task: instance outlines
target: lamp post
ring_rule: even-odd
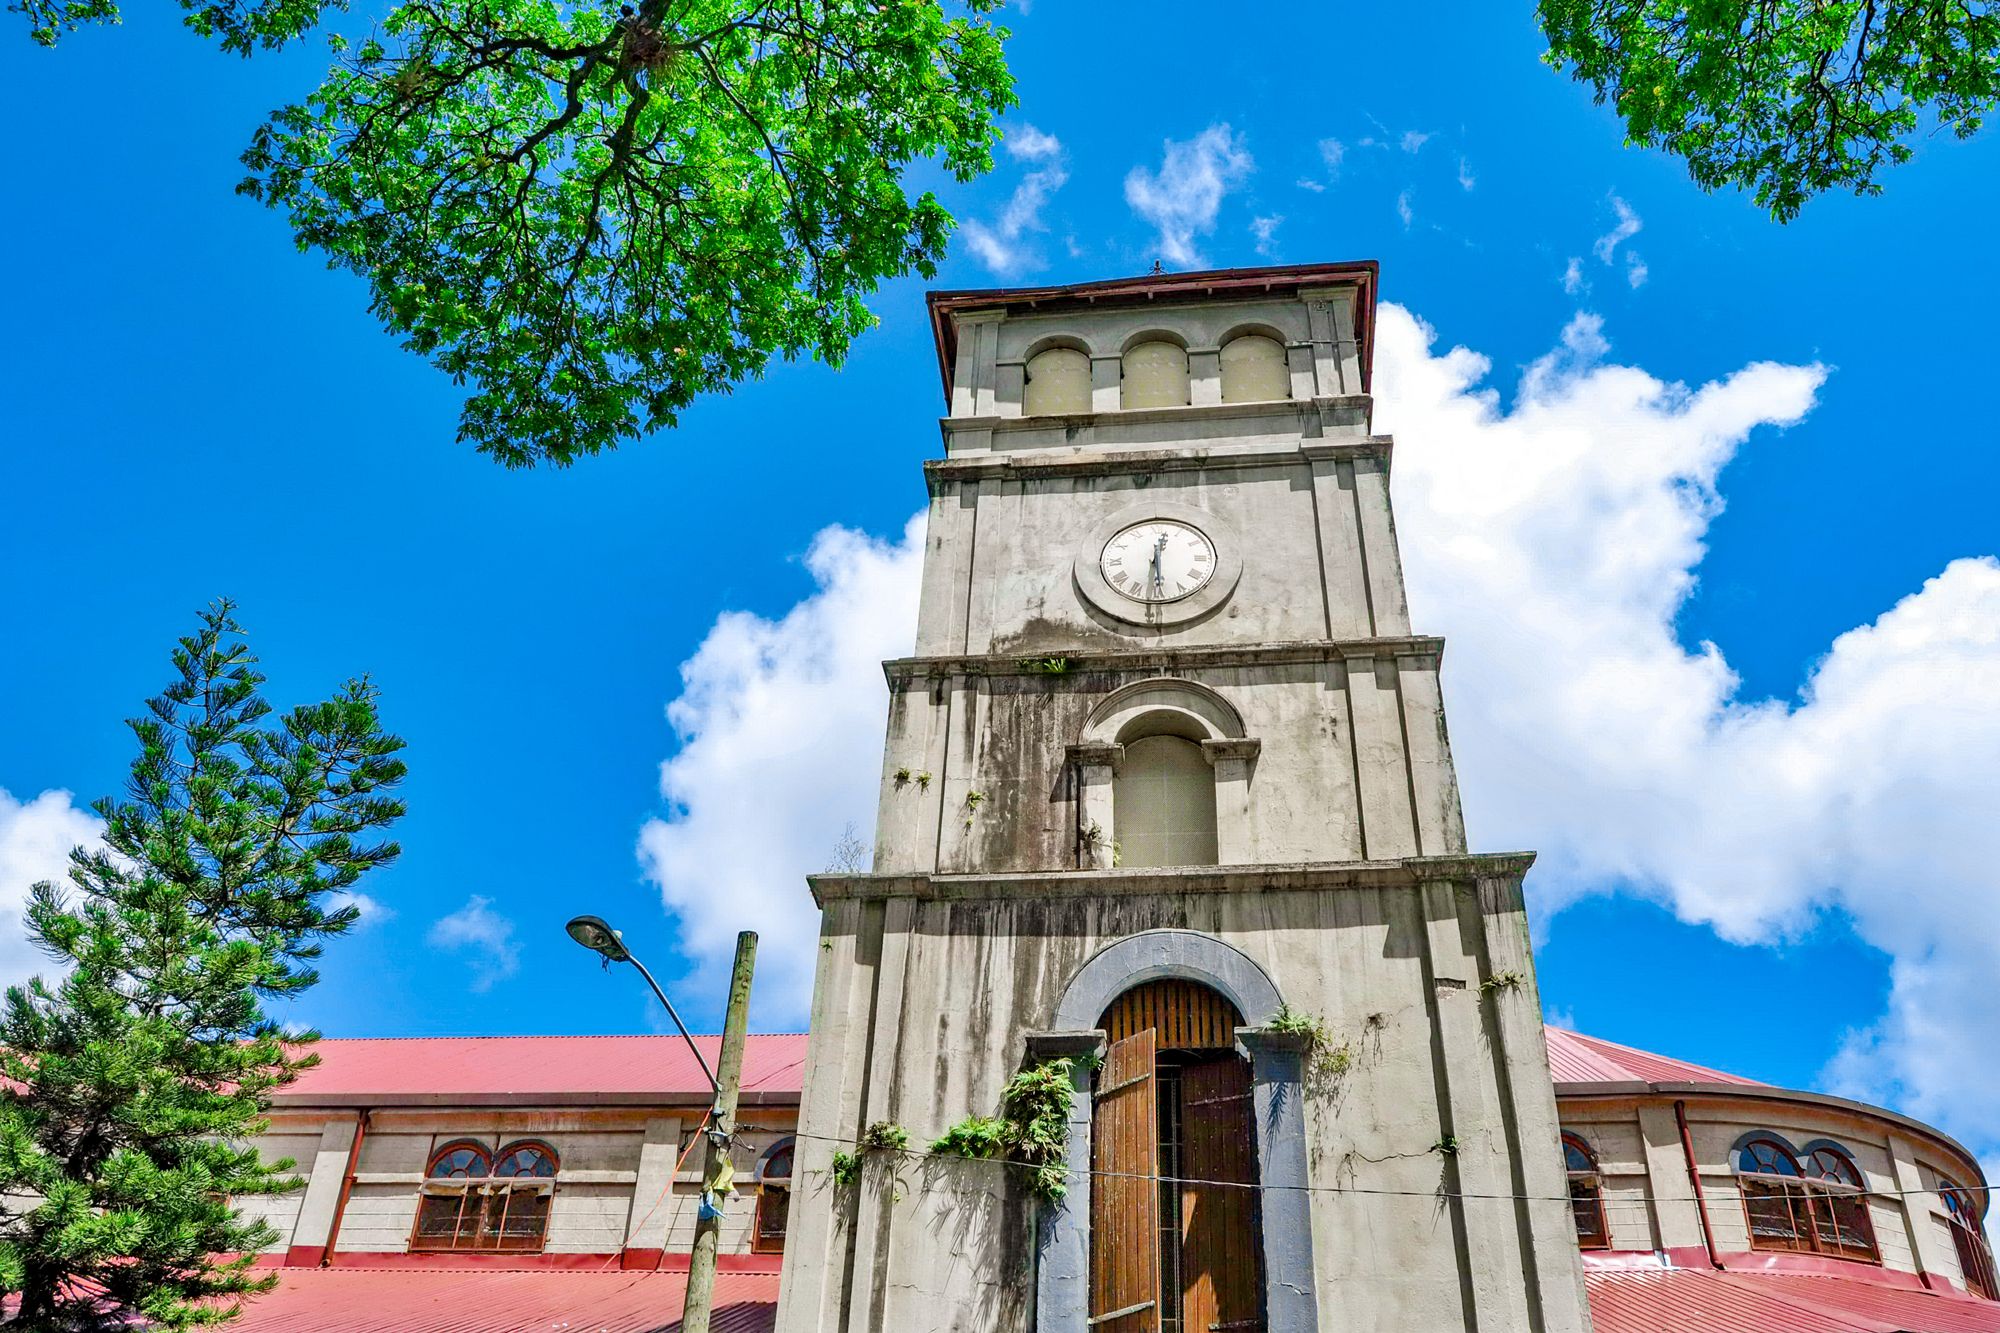
[[[638,970],[673,1021],[711,1085],[714,1097],[706,1139],[702,1178],[705,1197],[717,1183],[728,1160],[733,1134],[747,1026],[748,1006],[757,942],[755,932],[739,932],[717,1071],[712,1071],[670,1000],[646,968],[623,943],[622,934],[594,915],[580,915],[570,920],[565,928],[575,942],[601,955],[607,963],[629,962]],[[719,1201],[704,1199],[715,1207],[701,1209],[696,1224],[681,1326],[682,1333],[709,1333],[721,1218]]]

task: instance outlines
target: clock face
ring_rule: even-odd
[[[1166,603],[1188,597],[1206,585],[1213,576],[1217,565],[1215,546],[1200,529],[1175,519],[1156,519],[1136,523],[1117,532],[1104,546],[1100,560],[1102,576],[1110,587],[1129,598],[1146,603]]]

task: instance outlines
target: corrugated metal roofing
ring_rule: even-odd
[[[1669,1270],[1599,1270],[1586,1273],[1594,1333],[2000,1333],[2000,1304],[1959,1296],[1889,1286],[1861,1278],[1772,1273],[1719,1272],[1699,1269]]]
[[[687,1274],[671,1272],[459,1269],[455,1270],[283,1269],[277,1289],[248,1303],[242,1317],[228,1326],[237,1333],[668,1333],[679,1328]],[[774,1274],[724,1272],[717,1278],[711,1333],[769,1333],[774,1325],[779,1278]]]
[[[1770,1086],[1754,1080],[1591,1037],[1569,1030],[1551,1026],[1544,1028],[1553,1078],[1557,1084],[1634,1082],[1657,1083],[1722,1083],[1750,1087]]]
[[[277,1097],[279,1105],[464,1104],[483,1100],[588,1099],[598,1102],[705,1099],[708,1087],[690,1052],[678,1036],[630,1035],[622,1036],[521,1036],[444,1038],[323,1039],[315,1048],[322,1063]],[[1750,1079],[1551,1026],[1545,1030],[1551,1068],[1556,1083],[1704,1082],[1753,1087],[1769,1086]],[[752,1034],[746,1044],[743,1089],[749,1100],[794,1098],[801,1092],[807,1041],[804,1034]],[[713,1065],[721,1038],[706,1034],[694,1039]]]
[[[284,1271],[277,1291],[251,1302],[235,1328],[241,1333],[671,1333],[678,1329],[686,1274],[566,1270],[400,1270],[331,1268]],[[1595,1333],[2000,1333],[2000,1304],[1843,1277],[1680,1270],[1591,1270],[1586,1278]],[[775,1324],[776,1274],[724,1273],[718,1279],[713,1333],[770,1333]]]
[[[465,1104],[485,1100],[563,1100],[586,1096],[594,1102],[706,1099],[710,1087],[685,1043],[677,1036],[628,1035],[624,1036],[517,1036],[452,1038],[324,1039],[313,1048],[322,1062],[273,1099],[279,1105]],[[803,1034],[758,1034],[747,1039],[742,1079],[744,1099],[796,1098],[801,1090],[807,1039]],[[721,1037],[708,1034],[694,1039],[713,1068]]]

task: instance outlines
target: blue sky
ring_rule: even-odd
[[[1081,280],[1174,266],[1379,258],[1385,295],[1436,332],[1404,335],[1405,383],[1437,378],[1456,344],[1488,359],[1494,448],[1531,447],[1552,415],[1629,462],[1704,401],[1664,386],[1725,383],[1750,404],[1683,446],[1703,459],[1589,491],[1605,533],[1624,495],[1719,494],[1657,567],[1696,580],[1637,655],[1681,682],[1712,643],[1734,674],[1700,733],[1606,804],[1604,771],[1556,754],[1512,760],[1508,728],[1467,719],[1488,696],[1456,674],[1517,660],[1534,645],[1455,609],[1449,564],[1411,562],[1415,621],[1454,638],[1445,666],[1473,837],[1487,850],[1529,834],[1556,844],[1535,877],[1545,1006],[1590,1032],[1798,1086],[1837,1086],[1934,1115],[1982,1148],[2000,1144],[2000,1081],[1949,1055],[1977,1042],[1993,932],[1952,914],[1993,894],[1991,862],[1951,853],[1992,837],[1993,607],[1973,566],[1883,632],[1826,655],[1959,560],[1993,555],[2000,461],[1985,392],[2000,278],[1975,237],[2000,197],[2000,137],[1924,140],[1879,199],[1824,198],[1780,228],[1741,197],[1701,195],[1674,159],[1622,148],[1614,120],[1539,61],[1531,6],[1325,7],[1297,35],[1298,11],[1251,7],[1225,41],[1213,7],[1036,4],[1009,17],[1021,101],[996,173],[942,195],[985,239],[955,244],[937,286]],[[453,386],[378,330],[358,283],[295,251],[280,218],[232,195],[237,153],[265,111],[308,87],[325,61],[313,45],[247,62],[211,51],[152,7],[136,6],[123,28],[79,33],[56,52],[0,43],[9,168],[0,239],[15,261],[0,329],[0,790],[0,894],[69,817],[67,807],[116,788],[130,753],[121,720],[165,680],[165,648],[211,596],[235,596],[282,705],[367,670],[410,746],[403,861],[365,886],[384,910],[332,951],[305,1014],[333,1034],[620,1031],[655,1023],[630,978],[601,976],[559,930],[584,908],[621,921],[704,1026],[720,1019],[713,958],[740,924],[793,956],[814,915],[799,876],[822,867],[847,818],[866,836],[880,717],[866,661],[900,650],[899,547],[942,410],[918,282],[895,283],[872,301],[882,323],[841,371],[796,364],[688,414],[679,430],[563,471],[509,473],[453,445]],[[1858,839],[1908,782],[1855,786],[1855,772],[1961,775],[1859,857],[1772,797],[1769,837],[1707,808],[1718,778],[1766,762],[1801,779]],[[1399,416],[1398,502],[1427,533],[1473,511],[1448,499],[1472,384],[1444,383]],[[1785,722],[1826,660],[1906,683],[1893,704],[1846,707],[1828,727]],[[1530,622],[1571,624],[1598,585],[1589,567],[1541,563]],[[1635,671],[1631,712],[1666,716],[1701,690]],[[1546,669],[1570,671],[1633,619],[1622,603]],[[839,736],[786,749],[780,722],[839,712]],[[762,733],[741,719],[752,686],[785,693]],[[794,1024],[796,984],[779,979],[760,1018]],[[660,794],[666,761],[695,794],[684,807]],[[1898,866],[1931,885],[1898,910]],[[1492,525],[1536,541],[1518,512]],[[31,963],[0,941],[11,976]]]

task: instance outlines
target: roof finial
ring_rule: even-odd
[[[1156,258],[1150,270],[1150,275],[1162,275],[1164,270],[1162,261]]]

